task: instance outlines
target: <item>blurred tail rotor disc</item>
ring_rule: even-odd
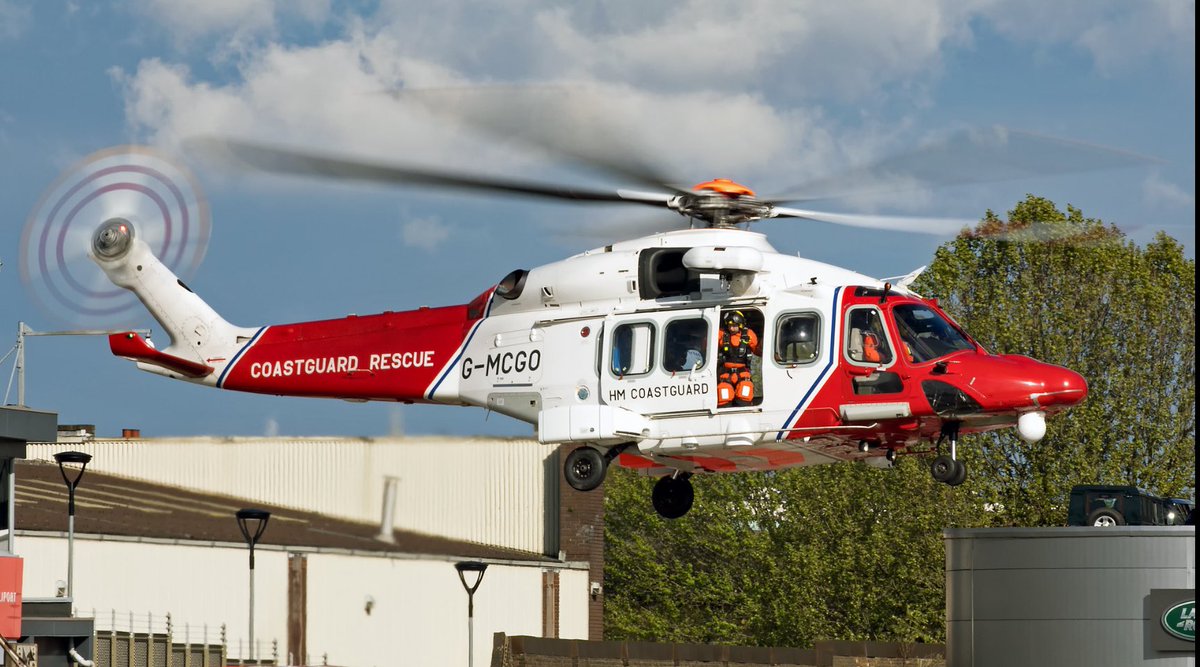
[[[204,258],[211,231],[209,209],[195,178],[187,168],[148,146],[127,145],[106,149],[89,155],[68,169],[43,195],[28,217],[22,236],[20,263],[22,279],[31,295],[51,315],[64,322],[115,325],[128,323],[138,302],[131,292],[114,286],[88,255],[93,236],[103,223],[117,217],[128,221],[160,260],[178,276],[189,279]]]

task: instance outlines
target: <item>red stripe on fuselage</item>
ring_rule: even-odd
[[[481,315],[474,306],[461,305],[365,316],[351,316],[341,319],[271,326],[239,359],[223,383],[223,388],[250,392],[283,395],[402,401],[425,401],[424,392],[451,360],[473,324]]]

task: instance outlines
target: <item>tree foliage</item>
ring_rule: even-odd
[[[775,472],[693,477],[697,499],[691,513],[674,522],[658,518],[648,502],[653,480],[621,470],[612,471],[606,487],[606,636],[615,639],[804,646],[822,638],[944,641],[944,560],[941,529],[981,523],[981,504],[963,487],[953,489],[932,481],[924,464],[904,457],[896,467],[887,471],[862,464],[831,465]]]
[[[996,522],[1028,526],[1064,524],[1068,489],[1079,483],[1133,484],[1167,497],[1195,495],[1195,263],[1175,240],[1161,233],[1144,249],[1127,240],[1118,229],[1085,217],[1080,210],[1069,206],[1065,214],[1047,200],[1029,195],[1003,221],[990,211],[975,232],[940,247],[929,270],[914,287],[934,298],[992,353],[1020,354],[1073,369],[1089,381],[1088,400],[1049,423],[1046,438],[1037,444],[1022,443],[1010,429],[963,440],[980,492],[997,507]]]

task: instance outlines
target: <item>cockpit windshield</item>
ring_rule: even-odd
[[[948,322],[935,310],[927,306],[916,304],[902,304],[895,307],[893,311],[897,328],[911,363],[923,363],[944,357],[955,352],[975,349],[973,344],[957,329]]]

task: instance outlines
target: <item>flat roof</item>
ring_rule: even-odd
[[[542,554],[395,529],[393,544],[378,539],[379,524],[357,522],[279,506],[267,505],[248,499],[203,493],[87,470],[76,490],[75,535],[80,538],[90,535],[133,539],[194,541],[245,544],[234,515],[241,508],[257,508],[272,512],[268,526],[258,544],[264,547],[343,550],[391,555],[481,559],[553,564],[560,562]],[[57,464],[33,460],[16,462],[16,527],[18,531],[66,532],[68,521],[68,490]]]

